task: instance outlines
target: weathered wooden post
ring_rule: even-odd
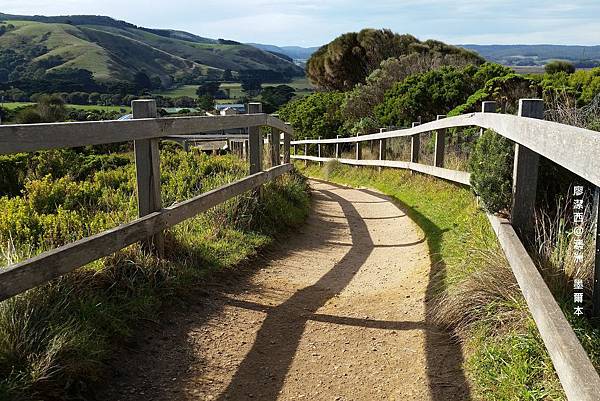
[[[362,159],[362,149],[361,144],[357,139],[356,143],[355,154],[356,152],[355,157],[357,161]],[[358,132],[357,134],[357,138],[359,136]],[[358,167],[358,165],[355,166]]]
[[[160,169],[159,139],[155,138],[151,139],[134,140],[134,148],[136,168],[137,189],[138,201],[138,216],[142,217],[161,210]],[[157,109],[155,100],[136,100],[132,102],[132,113],[134,119],[151,118],[157,118]],[[145,249],[155,253],[160,257],[164,257],[164,238],[162,232],[149,238],[143,245]]]
[[[306,142],[304,145],[304,155],[305,157],[308,156],[308,145]],[[306,168],[308,161],[307,159],[304,159],[304,165]],[[306,140],[309,138],[305,137],[305,141]]]
[[[420,134],[415,134],[411,136],[411,160],[409,160],[413,163],[418,163],[419,159],[420,145]],[[418,126],[421,122],[413,122],[412,125],[413,128]]]
[[[272,127],[271,130],[271,165],[276,166],[280,164],[280,145],[281,135],[278,129]]]
[[[446,129],[439,129],[441,130],[436,130],[435,135],[434,160],[434,167],[443,167],[444,165],[445,148],[446,136]],[[437,115],[436,120],[444,119],[447,115]]]
[[[283,163],[286,164],[290,163],[291,158],[290,155],[290,148],[291,134],[287,132],[283,132]]]
[[[482,103],[482,113],[496,113],[497,111],[497,103],[494,101],[485,101],[483,102]],[[483,135],[484,130],[481,127],[480,132],[480,136]]]
[[[515,144],[515,150],[513,176],[513,196],[511,222],[516,231],[525,236],[533,234],[533,219],[535,207],[538,176],[539,155],[531,150],[519,144]],[[519,109],[518,116],[539,119],[544,119],[544,104],[542,99],[521,99],[519,102]]]
[[[248,128],[248,142],[249,164],[249,174],[251,175],[262,171],[262,151],[264,144],[262,136],[260,131],[260,127],[256,126]],[[248,114],[256,114],[262,112],[262,103],[248,103]]]
[[[319,142],[317,144],[317,154],[320,159],[321,157],[321,143]],[[322,166],[323,162],[319,160],[319,166]],[[321,140],[321,136],[319,136],[318,139],[319,141]]]
[[[336,159],[340,158],[339,147],[339,142],[336,142],[335,145],[335,157]],[[336,135],[336,139],[339,139],[340,135]]]
[[[387,155],[386,156],[387,150],[387,140],[384,138],[379,140],[379,160],[381,161],[386,159]],[[385,128],[380,128],[380,133],[381,133],[385,132]],[[383,167],[379,166],[377,171],[381,172],[382,168]]]

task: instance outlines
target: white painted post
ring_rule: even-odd
[[[321,143],[319,143],[317,144],[318,150],[318,156],[320,159],[321,155]],[[319,136],[318,138],[319,142],[321,140],[321,136]],[[319,163],[319,165],[322,165],[323,164],[320,160]]]
[[[356,144],[355,153],[355,157],[357,161],[362,159],[362,150],[360,142],[357,141]],[[357,164],[356,168],[360,167]],[[358,132],[357,134],[357,138],[359,136]]]
[[[340,158],[339,148],[339,144],[340,143],[336,142],[335,147],[335,157],[336,159]],[[340,135],[336,135],[336,139],[339,139]]]
[[[307,156],[308,154],[308,145],[306,142],[304,145],[304,156]],[[304,166],[306,167],[308,162],[305,158],[304,162]],[[305,141],[306,140],[309,138],[305,137]]]
[[[380,139],[379,142],[379,161],[386,160],[387,154],[386,156],[387,150],[387,140],[385,139]],[[380,128],[380,133],[381,133],[385,132],[385,128]],[[382,168],[381,166],[377,168],[380,173],[382,169]]]
[[[160,211],[162,207],[161,201],[160,180],[160,166],[159,143],[159,139],[143,139],[134,141],[134,151],[135,155],[138,201],[138,216],[143,217],[154,212]],[[133,119],[150,118],[157,118],[157,109],[155,100],[136,100],[131,103]],[[144,244],[144,248],[155,253],[160,257],[164,257],[164,238],[161,232],[149,238]]]
[[[511,220],[512,225],[519,234],[524,235],[529,235],[533,234],[533,218],[535,207],[538,176],[539,155],[531,150],[519,144],[515,144],[515,150],[513,176],[513,198]],[[519,109],[518,116],[539,119],[544,119],[544,104],[542,99],[521,99],[519,102]]]
[[[496,113],[497,111],[497,103],[494,101],[485,101],[483,102],[482,103],[482,108],[481,112],[484,113]],[[480,130],[480,136],[482,135],[484,131],[482,127]]]

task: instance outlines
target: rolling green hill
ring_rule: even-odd
[[[225,69],[235,72],[258,70],[286,77],[302,75],[303,71],[288,60],[248,45],[230,41],[204,38],[182,31],[143,28],[107,17],[93,16],[45,17],[0,14],[0,82],[15,81],[27,79],[42,79],[46,74],[81,69],[90,71],[96,81],[132,80],[138,72],[143,71],[149,76],[159,78],[164,87],[176,82],[205,77],[220,77]]]

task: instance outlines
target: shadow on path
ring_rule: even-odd
[[[314,314],[330,299],[341,292],[349,283],[373,251],[373,243],[365,223],[352,203],[328,190],[317,190],[322,194],[339,204],[350,226],[353,245],[339,262],[314,284],[298,291],[283,303],[271,309],[258,332],[253,346],[240,365],[228,387],[220,396],[218,400],[242,400],[252,396],[262,401],[276,400],[283,386],[284,380],[294,357],[308,319],[305,314]],[[261,389],[259,394],[248,394],[248,388],[256,388],[257,375],[261,375],[266,371],[270,379]]]

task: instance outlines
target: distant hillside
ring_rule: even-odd
[[[488,60],[507,65],[514,66],[539,66],[547,64],[550,60],[566,60],[572,62],[578,67],[582,68],[587,67],[592,67],[600,65],[600,46],[578,46],[556,45],[480,45],[468,44],[459,46],[475,51]]]
[[[297,46],[284,46],[280,47],[272,45],[265,44],[247,43],[250,45],[265,51],[280,53],[285,55],[295,60],[305,60],[309,59],[311,55],[319,49],[319,47],[310,47],[306,48]]]
[[[266,75],[289,77],[303,75],[303,70],[285,58],[247,45],[225,40],[204,38],[183,31],[145,28],[103,16],[59,16],[53,17],[0,14],[0,49],[0,82],[42,78],[47,74],[57,73],[63,70],[74,70],[81,69],[90,71],[97,81],[131,80],[142,71],[168,85],[174,81],[184,82],[204,77],[220,77],[225,69],[236,72],[257,71]]]

